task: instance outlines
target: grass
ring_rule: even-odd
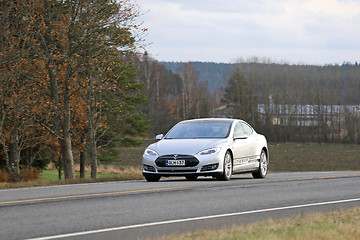
[[[360,170],[360,145],[356,144],[335,144],[301,143],[270,143],[268,144],[270,155],[270,161],[269,170],[273,172],[292,171],[333,171]],[[149,142],[141,146],[122,149],[118,164],[114,164],[120,167],[123,166],[130,166],[141,167],[141,163],[142,155]]]
[[[276,172],[281,171],[333,171],[360,170],[360,145],[352,144],[329,144],[307,143],[279,143],[277,144],[269,144],[270,158],[270,162],[269,169]]]
[[[136,179],[141,178],[142,175],[140,167],[129,166],[120,168],[117,168],[112,165],[100,165],[99,167],[98,165],[97,178],[103,179],[101,178],[115,178],[123,176],[123,177],[126,176],[130,178],[128,179]],[[38,180],[52,181],[56,181],[59,179],[59,175],[58,170],[57,170],[52,167],[48,168],[49,169],[43,171],[40,176]],[[89,167],[85,167],[85,179],[91,177],[90,171],[91,171]],[[75,174],[77,179],[79,179],[80,178],[79,165],[75,165]],[[62,171],[62,179],[64,179],[64,174]]]
[[[273,172],[292,171],[335,171],[360,170],[360,145],[352,144],[329,144],[307,143],[269,143],[270,159],[269,171]],[[135,147],[125,148],[121,148],[119,160],[108,165],[99,165],[98,170],[98,175],[96,180],[90,178],[90,169],[86,168],[86,178],[73,180],[72,181],[58,180],[58,172],[53,167],[48,170],[44,170],[39,179],[35,181],[16,183],[4,183],[0,182],[0,188],[25,187],[48,185],[71,183],[91,182],[98,181],[113,181],[137,179],[142,179],[141,168],[142,155],[145,149],[152,141],[146,141],[143,145]],[[75,170],[79,170],[78,164]],[[80,174],[77,172],[77,176]]]
[[[357,207],[352,209],[343,211],[338,211],[325,214],[316,214],[304,215],[292,218],[286,218],[278,220],[274,220],[270,219],[253,223],[242,225],[233,225],[232,227],[219,229],[207,229],[196,232],[166,236],[155,239],[160,240],[238,240],[253,240],[257,239],[278,240],[288,239],[301,240],[323,239],[326,240],[347,240],[360,239],[360,208]]]
[[[53,181],[57,181],[59,177],[58,170],[43,170],[43,171],[40,175],[39,180]],[[108,178],[115,177],[119,176],[119,174],[113,173],[101,173],[101,172],[97,174],[98,179],[99,178]],[[85,174],[85,178],[90,178],[90,172],[86,172]],[[76,177],[79,178],[80,174],[79,172],[76,172]],[[62,179],[64,179],[64,173],[62,173]]]
[[[131,166],[119,168],[117,168],[111,165],[107,166],[102,165],[98,166],[98,171],[96,180],[90,177],[90,171],[89,167],[85,167],[85,178],[80,180],[79,165],[75,165],[75,171],[76,179],[72,180],[64,180],[64,174],[62,174],[62,180],[58,180],[58,171],[51,166],[47,170],[43,170],[40,176],[37,180],[28,181],[24,181],[16,183],[10,182],[0,182],[0,188],[13,188],[24,187],[47,186],[52,185],[71,184],[82,183],[101,182],[112,181],[135,180],[143,179],[140,167],[135,167]]]

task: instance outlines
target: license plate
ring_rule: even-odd
[[[185,166],[185,160],[167,160],[166,162],[166,166]]]

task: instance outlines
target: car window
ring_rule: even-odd
[[[234,134],[233,136],[235,137],[240,135],[238,134],[245,134],[243,127],[241,123],[237,123],[234,129]]]
[[[231,124],[227,122],[188,122],[184,123],[178,124],[172,128],[166,136],[165,139],[184,139],[205,138],[225,138],[228,136]]]
[[[253,129],[247,124],[245,123],[243,123],[241,124],[244,130],[244,133],[249,136],[253,133]]]

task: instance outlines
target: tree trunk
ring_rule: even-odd
[[[85,178],[85,154],[84,150],[81,150],[80,153],[80,178],[83,179]]]
[[[5,156],[5,162],[6,168],[9,173],[11,172],[10,159],[9,155],[7,150],[5,137],[3,136],[2,131],[3,126],[5,119],[5,114],[3,110],[4,109],[0,109],[0,143],[2,147],[3,152]]]
[[[185,96],[184,89],[182,89],[182,118],[183,120],[187,119],[186,112]]]
[[[64,164],[64,171],[65,179],[75,179],[74,168],[74,164],[72,152],[71,141],[70,135],[68,134],[64,139],[60,139],[59,142],[60,143],[62,159]]]
[[[62,178],[62,161],[60,155],[58,158],[58,179],[61,180]]]
[[[17,143],[13,143],[11,144],[10,145],[10,162],[11,162],[13,166],[12,179],[15,182],[19,182],[20,180],[20,170],[19,166],[20,160],[20,153],[18,148]]]
[[[95,129],[94,122],[94,118],[91,113],[92,113],[90,108],[89,111],[89,151],[91,167],[91,178],[94,178],[95,180],[97,173],[97,165],[96,148]]]
[[[88,130],[89,140],[89,151],[91,167],[91,178],[94,178],[95,180],[97,173],[97,165],[96,148],[96,144],[95,127],[94,118],[91,107],[89,105],[88,110],[88,115],[89,127],[88,125],[89,131]]]
[[[88,137],[90,138],[89,141],[90,153],[91,171],[91,178],[93,178],[95,179],[97,175],[97,166],[96,149],[96,144],[94,131],[91,131],[91,136]]]
[[[20,168],[19,166],[20,162],[20,158],[19,139],[18,119],[17,115],[14,115],[13,120],[13,124],[12,139],[12,143],[8,144],[11,146],[9,147],[10,153],[10,161],[13,165],[13,171],[12,178],[14,182],[19,182],[20,180]]]
[[[89,79],[89,90],[87,98],[88,106],[88,128],[89,146],[89,150],[91,169],[91,178],[95,179],[97,174],[97,165],[96,146],[96,129],[94,116],[93,109],[95,105],[94,98],[94,89],[93,91],[94,85],[94,80],[92,76],[90,76]]]

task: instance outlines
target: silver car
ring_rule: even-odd
[[[232,174],[237,173],[251,172],[254,178],[265,178],[267,172],[269,160],[269,153],[266,138],[262,135],[257,133],[249,124],[242,120],[222,118],[206,118],[204,119],[198,119],[182,121],[175,125],[165,136],[161,134],[156,136],[159,141],[148,146],[143,155],[143,174],[146,180],[150,182],[159,181],[162,176],[184,176],[189,180],[194,180],[199,176],[211,176],[219,180],[227,181],[231,179]]]

